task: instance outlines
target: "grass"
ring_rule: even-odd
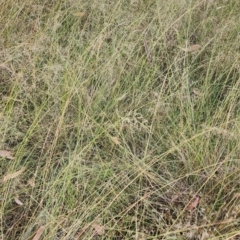
[[[0,239],[67,239],[179,239],[240,239],[240,105],[239,10],[240,4],[239,0],[199,1],[152,1],[76,1],[72,0],[44,1],[14,1],[8,0],[1,3],[0,12],[0,92],[1,98],[0,111],[0,150],[9,151],[15,158],[0,157],[1,174],[0,195],[1,206]],[[21,169],[21,175],[8,177]]]

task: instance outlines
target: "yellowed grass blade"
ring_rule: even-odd
[[[45,228],[45,226],[41,226],[37,231],[35,235],[32,240],[39,240]]]
[[[8,174],[3,177],[3,182],[5,182],[11,179],[13,179],[17,177],[24,172],[26,168],[24,166],[22,169],[13,173]]]

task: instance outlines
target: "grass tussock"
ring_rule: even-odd
[[[41,239],[162,239],[166,240],[175,239],[240,239],[240,82],[239,1],[172,0],[166,1],[141,0],[121,1],[87,1],[83,0],[19,1],[6,0],[0,3],[0,166],[1,177],[0,190],[0,239]]]

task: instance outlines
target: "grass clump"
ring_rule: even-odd
[[[163,3],[155,1],[73,1],[67,0],[22,2],[6,0],[0,6],[0,54],[0,92],[1,96],[0,113],[1,130],[0,149],[1,183],[0,192],[1,210],[0,239],[86,239],[238,239],[240,224],[240,160],[240,131],[239,92],[240,87],[239,48],[239,1],[167,1]]]

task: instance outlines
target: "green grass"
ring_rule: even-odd
[[[1,181],[0,186],[0,239],[32,239],[45,226],[40,238],[52,240],[63,239],[167,239],[240,239],[240,67],[239,14],[240,4],[239,0],[199,1],[155,1],[151,0],[121,1],[72,1],[68,0],[54,1],[7,1],[0,3],[0,150],[10,151],[15,159],[0,158]],[[25,172],[4,182],[4,178],[24,168]],[[194,52],[183,50],[193,45],[200,45],[199,49]],[[197,207],[189,211],[197,196],[201,197]]]

